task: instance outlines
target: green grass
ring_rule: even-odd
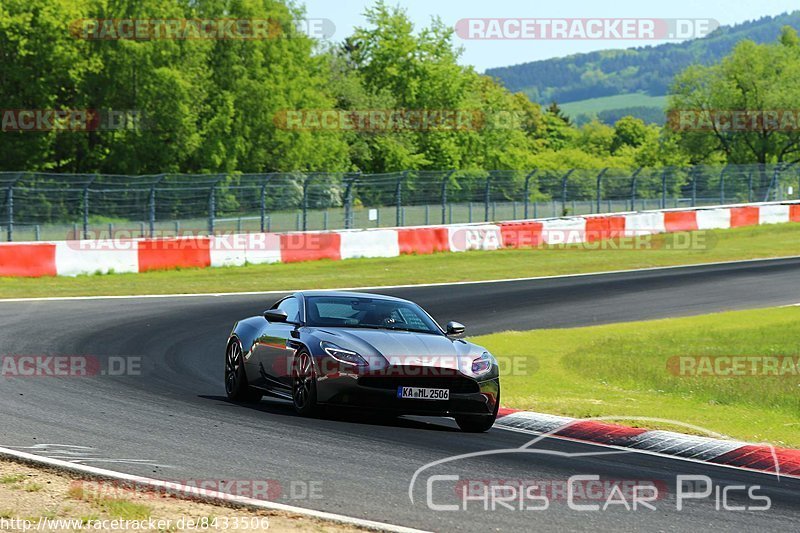
[[[152,512],[149,506],[128,501],[123,499],[107,498],[98,498],[91,503],[99,510],[114,518],[125,520],[142,520],[150,518]]]
[[[172,270],[135,274],[117,274],[68,277],[26,278],[0,278],[0,298],[107,295],[234,292],[436,283],[557,275],[723,261],[789,256],[800,253],[800,223],[779,224],[703,232],[705,245],[690,249],[672,249],[668,246],[678,238],[674,235],[653,236],[652,249],[589,249],[581,247],[485,251],[390,258],[337,261],[319,261],[289,264],[251,265],[240,267]]]
[[[24,491],[32,493],[36,492],[40,492],[44,487],[44,485],[37,483],[29,483],[24,486]]]
[[[6,485],[11,484],[15,484],[20,482],[26,479],[26,476],[17,474],[12,475],[7,475],[0,477],[0,484]]]
[[[84,490],[82,487],[73,485],[68,489],[67,496],[70,499],[88,502],[99,512],[111,517],[124,520],[144,520],[151,516],[152,510],[149,506],[133,502],[119,498],[99,497],[89,491]],[[95,518],[85,517],[86,522]]]
[[[800,376],[789,374],[782,376],[695,377],[679,376],[668,370],[667,363],[672,356],[777,355],[797,357],[800,352],[800,306],[752,311],[731,312],[693,317],[568,329],[500,333],[471,339],[487,348],[498,357],[503,371],[503,405],[510,407],[579,418],[609,416],[624,420],[628,417],[654,417],[690,424],[749,442],[770,442],[781,446],[800,447]],[[688,432],[680,425],[633,421],[632,425]],[[517,358],[518,372],[510,372],[509,358]]]
[[[666,108],[667,96],[652,96],[641,93],[632,93],[587,99],[583,100],[559,104],[563,111],[571,117],[575,117],[579,115],[584,114],[591,116],[603,111],[633,107],[653,107]]]

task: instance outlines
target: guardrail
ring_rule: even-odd
[[[779,165],[730,165],[722,167],[709,166],[617,169],[540,169],[493,171],[410,171],[368,175],[352,173],[176,174],[140,176],[82,175],[12,172],[0,172],[0,226],[6,241],[87,239],[113,236],[118,232],[143,237],[178,235],[185,231],[211,235],[218,232],[241,231],[273,232],[410,226],[617,212],[673,207],[692,207],[730,202],[777,201],[799,197],[800,183],[798,167]]]
[[[366,257],[396,257],[400,255],[532,247],[547,245],[591,243],[628,238],[638,239],[654,234],[730,228],[800,221],[800,201],[782,203],[743,204],[685,209],[675,209],[484,223],[290,233],[235,233],[206,236],[190,236],[162,239],[137,239],[125,238],[48,242],[0,243],[0,276],[40,276],[135,272],[175,268],[233,266],[248,264],[309,261],[323,259],[338,260]]]

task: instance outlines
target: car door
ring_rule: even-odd
[[[291,367],[294,355],[294,349],[287,346],[293,332],[300,323],[301,319],[301,313],[300,302],[297,297],[290,296],[277,303],[273,308],[285,311],[287,315],[287,322],[270,322],[259,337],[254,354],[258,375],[254,385],[274,390],[279,392],[288,390],[291,382]]]

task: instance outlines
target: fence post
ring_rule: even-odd
[[[691,191],[692,195],[692,202],[691,206],[696,208],[697,192],[697,167],[694,167],[691,172],[692,182],[692,187]]]
[[[576,169],[572,168],[562,176],[561,185],[562,191],[561,205],[562,203],[562,216],[565,216],[567,212],[566,203],[567,205],[567,186],[569,177]]]
[[[530,191],[530,182],[533,176],[537,173],[538,169],[534,169],[527,175],[525,179],[524,200],[524,218],[527,219],[529,218]]]
[[[664,171],[662,173],[661,186],[662,184],[661,205],[661,209],[666,209],[667,185],[667,176],[669,171],[669,167],[665,167]]]
[[[302,231],[307,231],[308,201],[308,188],[310,183],[313,178],[313,174],[305,177],[303,181],[303,187],[302,206],[301,204],[302,212]]]
[[[486,179],[485,183],[484,198],[484,221],[489,223],[490,217],[490,210],[491,188],[491,182],[493,177],[490,173]]]
[[[398,178],[396,184],[396,227],[400,227],[403,223],[402,210],[403,206],[402,201],[402,187],[406,179],[408,171],[404,171]]]
[[[261,233],[265,233],[266,221],[266,200],[267,182],[269,179],[269,175],[266,175],[264,180],[261,185],[260,208],[260,229]]]
[[[93,177],[89,182],[84,185],[83,192],[83,198],[82,235],[82,239],[88,239],[89,213],[89,188],[94,179]]]
[[[636,211],[635,204],[637,193],[637,184],[638,176],[644,167],[640,166],[633,174],[631,178],[631,211]]]
[[[725,175],[728,168],[728,164],[720,171],[720,204],[725,204]]]
[[[344,207],[345,211],[345,229],[351,229],[352,223],[352,189],[358,179],[359,174],[353,174],[345,178],[346,182],[345,197],[345,203]]]
[[[149,199],[149,230],[150,238],[154,238],[155,230],[155,221],[156,199],[156,194],[155,185],[151,185]]]
[[[442,224],[447,224],[447,205],[448,201],[447,196],[447,186],[451,176],[453,175],[455,171],[449,171],[442,180],[441,187],[441,207],[442,217],[441,215]]]
[[[765,202],[769,201],[770,194],[772,193],[773,199],[777,200],[778,188],[778,177],[782,169],[782,164],[778,163],[775,167],[773,172],[773,176],[766,194],[764,200]]]
[[[215,230],[215,221],[216,199],[216,188],[217,182],[214,182],[211,186],[209,197],[208,212],[208,231],[209,235],[213,235]]]
[[[596,212],[599,214],[601,211],[602,185],[602,180],[605,174],[608,170],[607,166],[601,170],[598,174],[596,178]]]
[[[15,181],[7,188],[7,241],[12,243],[13,239],[14,213],[13,208],[14,196],[13,194],[14,190],[14,186]]]
[[[748,202],[752,202],[753,188],[753,172],[751,168],[748,173]]]
[[[151,184],[149,199],[149,212],[148,216],[149,222],[149,232],[150,238],[155,238],[156,203],[156,186],[167,177],[162,174],[156,181]],[[176,230],[176,237],[178,236],[178,232]]]

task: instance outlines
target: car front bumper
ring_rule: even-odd
[[[322,404],[358,407],[392,411],[397,413],[438,416],[483,415],[493,415],[496,411],[500,393],[499,377],[495,374],[487,379],[479,380],[458,374],[429,377],[405,377],[374,375],[334,374],[318,378],[317,389],[318,401]],[[450,392],[448,400],[426,400],[402,398],[398,397],[398,387],[407,386],[430,388],[447,388]]]

